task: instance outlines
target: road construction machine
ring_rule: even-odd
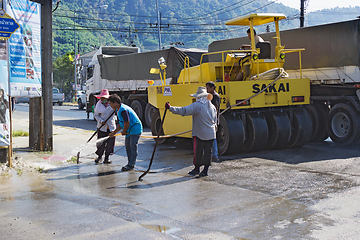
[[[148,87],[148,102],[157,108],[152,117],[151,128],[154,136],[159,130],[162,116],[165,110],[165,103],[169,102],[172,106],[187,106],[196,100],[188,95],[195,92],[199,86],[205,86],[206,82],[211,81],[216,82],[216,90],[219,94],[221,99],[219,121],[217,136],[219,154],[229,154],[239,152],[255,151],[265,149],[274,149],[296,147],[302,146],[310,141],[317,134],[312,118],[306,108],[310,103],[310,79],[302,75],[301,56],[303,48],[286,49],[281,43],[279,27],[279,21],[286,18],[284,14],[273,14],[257,13],[229,20],[225,25],[249,26],[251,45],[250,49],[214,51],[203,54],[199,65],[190,67],[185,63],[176,84],[167,84],[164,80],[162,85],[153,85]],[[191,138],[192,116],[183,117],[168,112],[163,123],[163,130],[161,134],[166,135]],[[255,43],[254,26],[269,24],[274,22],[276,31],[274,37],[276,45],[273,54],[270,41]],[[297,54],[299,74],[296,78],[290,78],[283,68],[286,55]],[[166,66],[165,61],[159,61],[161,69],[151,69],[153,73],[163,74],[165,80]]]
[[[284,66],[290,78],[298,78],[302,73],[302,76],[310,79],[310,104],[304,107],[312,118],[313,130],[311,142],[320,141],[329,138],[338,145],[357,145],[360,141],[360,25],[360,18],[352,20],[327,24],[281,31],[281,43],[288,48],[305,48],[301,55],[302,63],[300,71],[299,66],[299,58],[294,54],[287,54]],[[209,46],[208,51],[213,52],[223,51],[236,48],[240,45],[249,41],[247,37],[236,38],[220,40],[212,42]],[[267,40],[271,43],[271,55],[276,51],[276,33],[271,32],[267,33],[262,33],[261,37]]]

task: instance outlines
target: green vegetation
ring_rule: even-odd
[[[15,130],[17,131],[13,131],[13,137],[20,137],[29,136],[29,133],[25,131],[21,130]]]
[[[73,157],[72,156],[70,160],[67,160],[68,163],[76,163],[77,162],[77,158],[78,157],[74,156]]]
[[[42,173],[45,172],[43,168],[39,167],[37,167],[36,170],[38,173]]]
[[[18,170],[17,168],[17,175],[20,176],[23,174],[23,170],[19,168]]]

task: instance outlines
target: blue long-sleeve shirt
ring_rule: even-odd
[[[196,136],[202,140],[211,140],[216,138],[216,123],[217,119],[216,114],[216,110],[212,103],[208,103],[195,102],[185,107],[170,107],[169,109],[173,114],[177,114],[183,116],[187,116],[192,115],[192,136]]]

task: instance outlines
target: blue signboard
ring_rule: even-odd
[[[17,31],[13,33],[8,41],[9,57],[8,55],[10,87],[10,93],[12,97],[17,96],[21,96],[34,97],[41,96],[41,22],[40,9],[41,5],[27,0],[21,0],[11,1],[11,5],[8,0],[6,0],[6,13],[14,19],[21,26]]]
[[[3,38],[5,40],[9,38],[10,38],[11,34],[12,33],[6,33],[0,32],[0,38]]]
[[[6,40],[10,38],[11,34],[15,32],[20,26],[16,21],[7,14],[6,13],[3,9],[0,9],[0,40]]]
[[[14,33],[12,32],[14,32],[20,27],[19,24],[17,24],[15,20],[11,18],[7,18],[1,17],[0,20],[0,32]]]

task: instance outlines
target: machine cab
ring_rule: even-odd
[[[251,40],[251,46],[249,50],[239,50],[239,52],[227,54],[226,62],[231,62],[235,65],[238,64],[240,69],[236,79],[242,81],[259,79],[259,74],[260,74],[270,69],[280,69],[283,65],[285,60],[284,59],[285,55],[283,54],[284,46],[281,46],[279,26],[279,21],[286,18],[284,14],[262,13],[255,13],[240,17],[230,20],[225,23],[226,25],[245,26],[249,26],[250,30],[249,36]],[[271,59],[271,47],[270,42],[267,41],[255,43],[254,25],[255,26],[271,23],[271,21],[275,23],[277,45],[275,49],[275,55],[273,59]]]

